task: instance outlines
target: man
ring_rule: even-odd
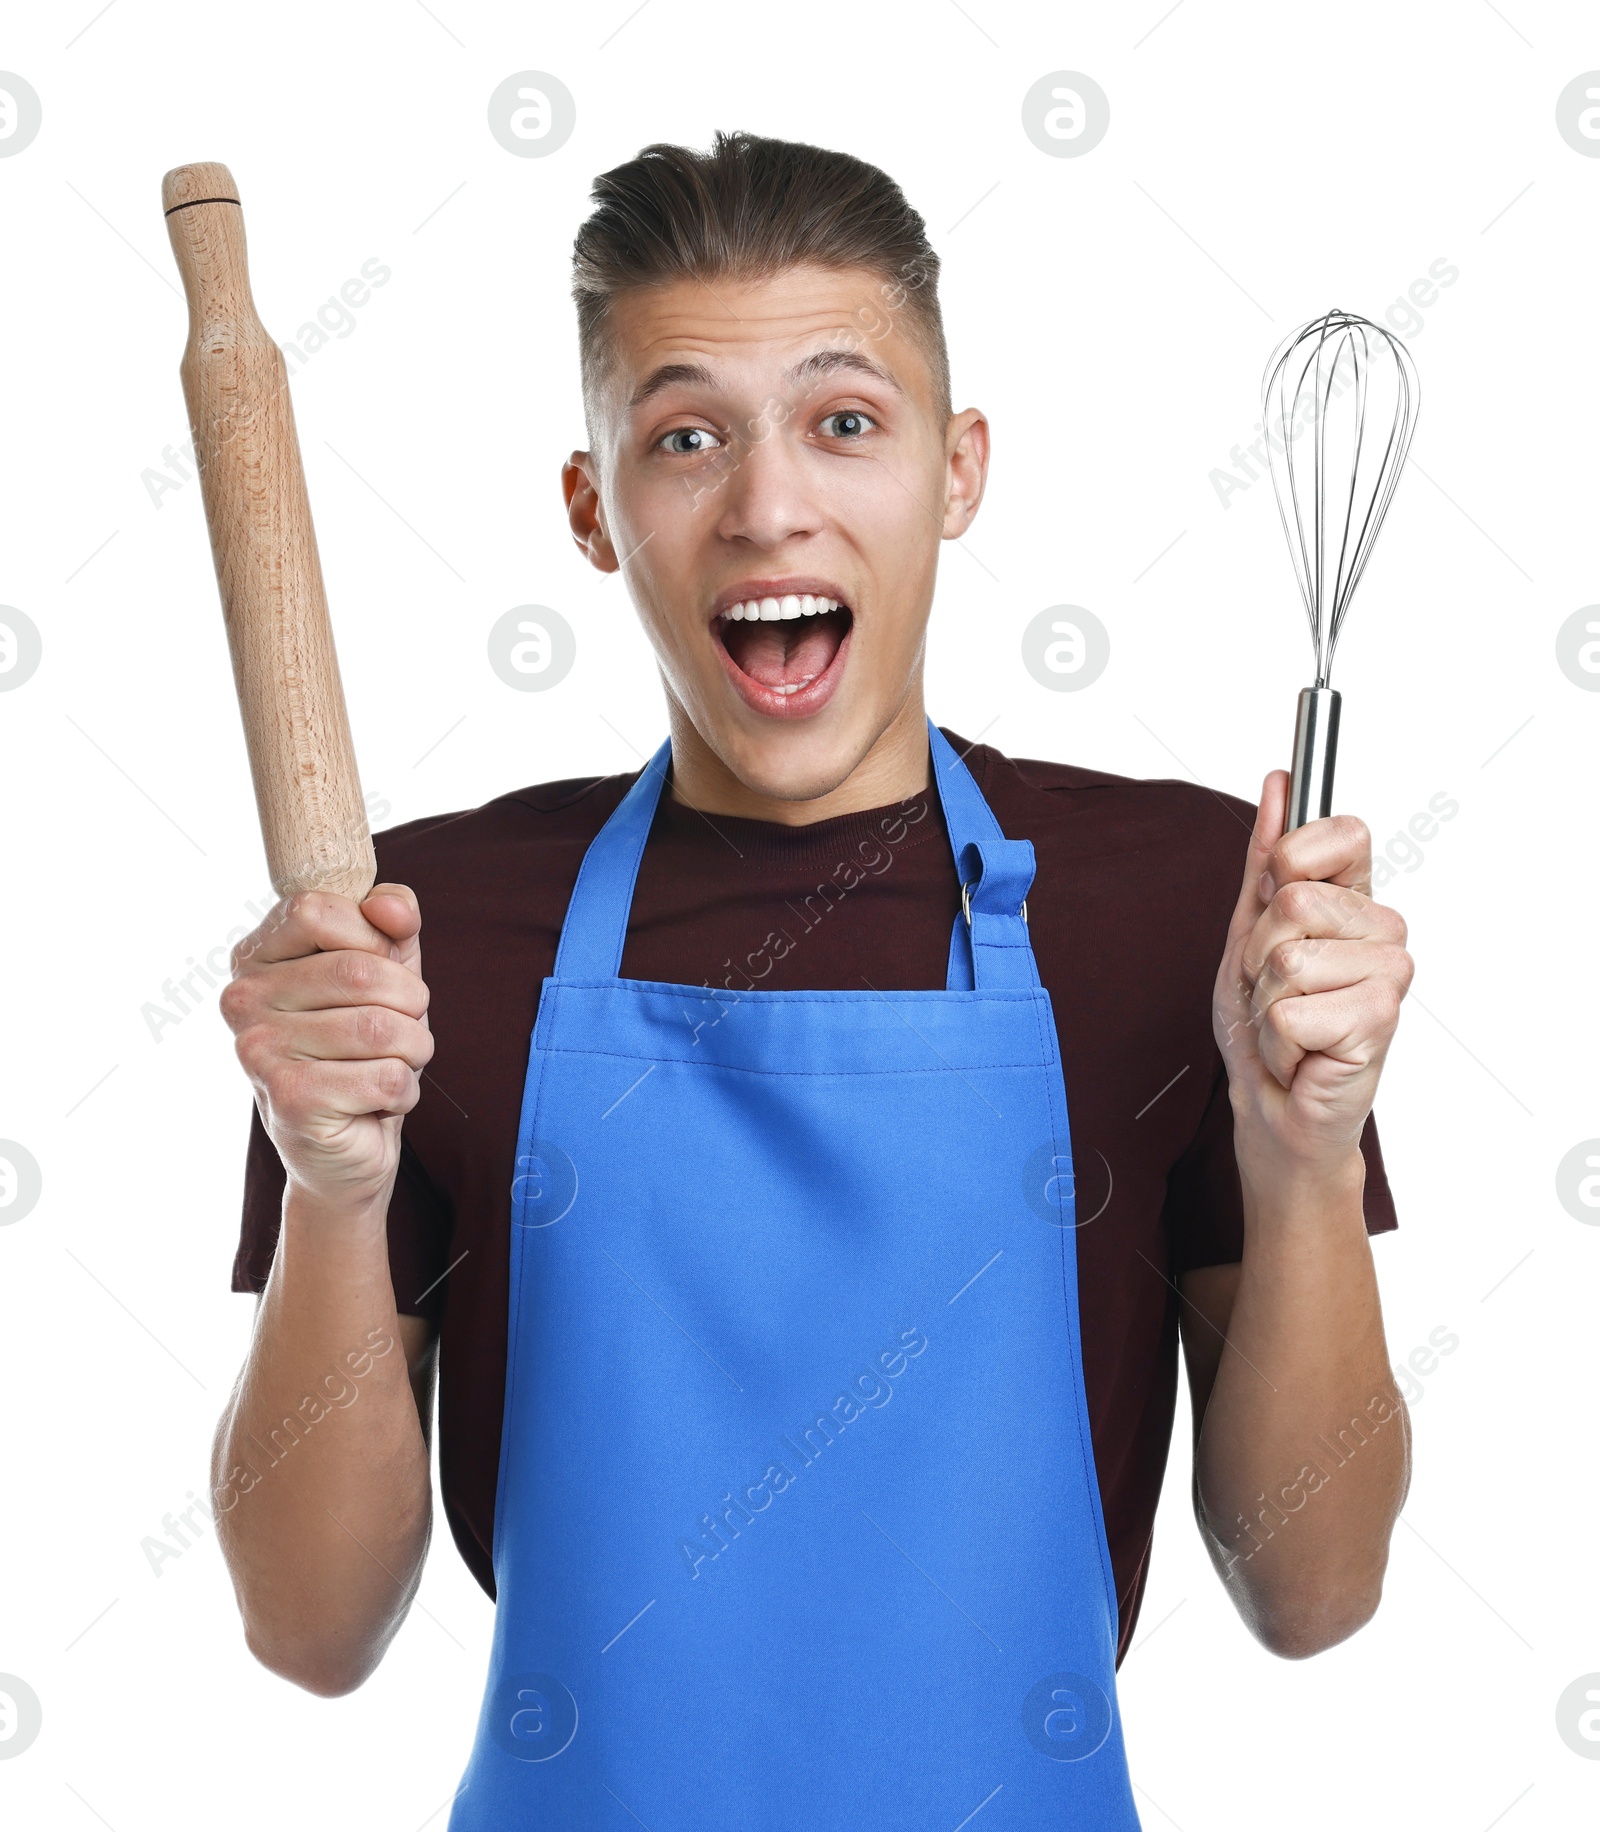
[[[1197,787],[1009,757],[928,726],[920,687],[939,542],[965,533],[983,497],[990,429],[977,409],[952,413],[933,255],[920,218],[881,171],[823,149],[733,134],[705,154],[659,145],[600,179],[574,258],[589,444],[562,471],[573,538],[601,572],[623,571],[666,687],[670,744],[635,775],[547,784],[379,836],[380,882],[362,905],[320,894],[279,907],[241,948],[222,1005],[257,1097],[236,1288],[262,1292],[256,1336],[215,1450],[220,1534],[257,1657],[315,1693],[346,1693],[373,1671],[415,1593],[430,1535],[429,1429],[437,1358],[445,1508],[459,1549],[498,1607],[479,1735],[451,1826],[681,1824],[953,1824],[1002,1791],[1011,1823],[1135,1827],[1113,1677],[1136,1620],[1172,1417],[1180,1330],[1195,1414],[1197,1522],[1232,1599],[1265,1647],[1302,1658],[1353,1634],[1372,1615],[1408,1473],[1409,1421],[1391,1378],[1367,1234],[1395,1225],[1369,1108],[1411,970],[1401,918],[1371,899],[1368,832],[1347,816],[1284,833],[1285,773],[1268,775],[1258,810]]]

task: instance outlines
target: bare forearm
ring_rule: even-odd
[[[1356,1631],[1377,1607],[1391,1532],[1409,1482],[1410,1420],[1390,1374],[1375,1273],[1362,1210],[1362,1167],[1358,1153],[1348,1173],[1306,1189],[1254,1187],[1245,1175],[1245,1242],[1237,1295],[1196,1451],[1196,1508],[1212,1556],[1247,1620],[1265,1644],[1290,1657],[1314,1653]]]
[[[398,1326],[387,1256],[384,1204],[352,1214],[323,1212],[291,1182],[272,1273],[261,1301],[251,1350],[215,1441],[213,1475],[221,1539],[252,1650],[271,1669],[318,1693],[346,1692],[370,1674],[402,1619],[419,1579],[431,1526],[429,1460]]]

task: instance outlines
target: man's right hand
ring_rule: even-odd
[[[220,996],[220,1010],[235,1035],[236,1052],[255,1090],[258,1109],[291,1179],[320,1204],[352,1209],[387,1202],[398,1163],[402,1118],[418,1102],[421,1073],[435,1048],[426,1017],[429,995],[421,976],[420,909],[414,893],[404,885],[379,884],[359,903],[334,893],[308,892],[280,902],[232,954],[233,977]]]

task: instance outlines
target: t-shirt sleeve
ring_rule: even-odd
[[[398,1313],[438,1319],[442,1313],[452,1220],[449,1208],[402,1137],[400,1162],[387,1216],[389,1262]],[[263,1290],[270,1272],[279,1235],[286,1175],[278,1153],[253,1106],[246,1158],[241,1234],[232,1270],[232,1289],[239,1292]]]
[[[1169,1173],[1163,1215],[1171,1250],[1171,1267],[1174,1274],[1199,1267],[1240,1262],[1243,1252],[1243,1200],[1233,1143],[1233,1119],[1226,1068],[1219,1055],[1209,1100],[1195,1137]],[[1397,1229],[1398,1222],[1373,1115],[1369,1114],[1360,1141],[1366,1168],[1364,1211],[1368,1235]]]

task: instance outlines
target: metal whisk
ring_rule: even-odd
[[[1341,695],[1328,684],[1335,645],[1402,471],[1420,403],[1417,377],[1408,349],[1385,328],[1337,308],[1297,329],[1273,351],[1262,381],[1264,429],[1275,492],[1313,641],[1316,683],[1299,694],[1287,827],[1291,829],[1331,813]]]

